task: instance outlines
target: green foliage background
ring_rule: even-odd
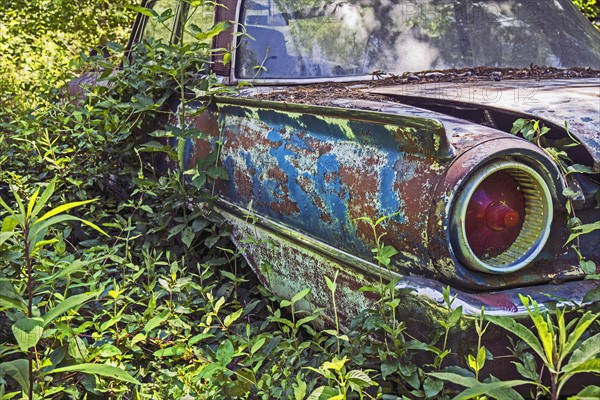
[[[600,29],[600,2],[597,0],[573,0],[574,4],[579,8],[586,17],[596,25],[596,27]]]
[[[82,51],[87,53],[95,46],[101,45],[109,41],[124,43],[127,39],[128,31],[135,14],[125,6],[136,1],[131,0],[12,0],[0,2],[0,102],[7,101],[11,97],[18,102],[29,101],[34,94],[44,90],[47,86],[57,85],[72,77],[70,61]]]

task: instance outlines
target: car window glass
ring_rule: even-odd
[[[161,40],[166,43],[172,42],[173,38],[175,17],[171,17],[164,22],[159,22],[149,18],[144,29],[143,40],[154,40],[156,41]],[[167,10],[171,10],[172,15],[176,15],[178,10],[179,0],[158,0],[153,2],[149,8],[151,8],[159,15],[163,15]]]
[[[600,33],[579,14],[569,0],[396,0],[245,0],[242,6],[242,20],[248,35],[241,39],[236,58],[236,76],[243,78],[322,78],[365,75],[378,71],[399,74],[410,71],[488,66],[524,68],[532,65],[562,67],[600,67]]]
[[[214,10],[215,6],[211,2],[207,2],[199,6],[190,6],[186,16],[185,24],[186,28],[183,37],[183,42],[188,43],[193,40],[196,33],[203,32],[207,32],[214,24]],[[210,39],[206,39],[202,41],[210,44]]]

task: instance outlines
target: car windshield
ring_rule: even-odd
[[[295,0],[245,0],[242,6],[242,19],[247,35],[241,37],[236,57],[236,76],[240,78],[283,79],[344,77],[386,73],[399,74],[410,71],[477,67],[481,66],[523,68],[532,65],[566,68],[578,66],[600,69],[600,33],[575,9],[570,0]]]

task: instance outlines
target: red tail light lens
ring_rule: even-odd
[[[494,173],[483,180],[475,190],[468,204],[465,222],[465,227],[467,239],[472,251],[478,258],[486,259],[498,256],[510,248],[517,238],[521,230],[525,213],[525,197],[519,189],[519,184],[508,172],[500,171]]]
[[[450,232],[454,250],[461,262],[474,269],[492,273],[506,273],[515,271],[528,265],[541,251],[549,234],[552,217],[552,202],[550,192],[543,178],[533,169],[525,165],[508,161],[493,163],[478,170],[465,184],[455,203]]]

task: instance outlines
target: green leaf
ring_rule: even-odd
[[[187,225],[185,224],[178,224],[170,229],[169,232],[167,239],[169,239],[181,232],[182,230],[186,228]]]
[[[31,215],[36,201],[36,200],[39,194],[40,188],[38,187],[33,194],[30,199],[27,207],[26,218],[31,221],[32,217]]]
[[[11,361],[0,363],[0,376],[7,374],[17,382],[26,394],[29,390],[29,367],[27,359],[18,359]]]
[[[518,119],[514,122],[510,133],[515,135],[519,133],[528,122],[528,120],[520,118],[521,119]]]
[[[220,297],[216,302],[214,306],[214,312],[217,313],[218,313],[220,309],[223,305],[225,303],[225,299],[224,297]]]
[[[224,323],[225,328],[227,328],[237,320],[239,319],[242,314],[243,310],[241,307],[240,309],[239,309],[233,313],[228,315],[224,318],[223,325]]]
[[[596,400],[600,398],[600,386],[591,385],[586,387],[577,394],[577,395],[569,397],[568,400]]]
[[[194,35],[195,39],[201,41],[209,39],[219,34],[224,31],[225,31],[231,27],[231,23],[228,21],[221,21],[216,24],[206,32],[200,32]]]
[[[288,300],[284,299],[282,301],[281,299],[280,306],[281,308],[288,307],[292,305],[292,302]]]
[[[192,346],[197,343],[203,340],[214,337],[216,335],[209,333],[201,333],[190,338],[188,342],[188,346]]]
[[[4,296],[5,295],[0,295],[0,309],[5,309],[16,308],[24,312],[27,310],[27,306],[22,299],[16,299]]]
[[[91,292],[89,293],[81,294],[68,297],[62,301],[55,307],[49,310],[43,317],[43,326],[45,327],[49,325],[53,320],[61,316],[68,311],[79,306],[80,306],[97,295],[97,292]]]
[[[463,312],[462,306],[460,306],[455,309],[452,312],[449,318],[448,319],[448,323],[450,327],[452,327],[456,325],[462,315],[462,310]]]
[[[584,295],[583,300],[586,303],[590,303],[598,301],[600,301],[600,286],[596,286],[596,287],[590,290]]]
[[[12,208],[13,207],[8,206],[2,198],[1,196],[0,198],[0,204],[5,210],[11,214],[11,216],[16,217],[16,214]]]
[[[20,215],[22,218],[26,218],[26,214],[24,205],[22,200],[18,193],[16,188],[12,188],[12,193],[15,198],[16,201],[19,209]]]
[[[3,220],[2,225],[1,231],[4,232],[8,232],[13,233],[15,232],[12,232],[17,225],[19,225],[19,219],[15,216],[12,215],[8,216]]]
[[[455,373],[447,372],[433,372],[426,375],[432,376],[438,379],[444,380],[450,382],[469,388],[480,383],[475,378],[461,375]]]
[[[256,342],[252,345],[250,352],[252,354],[256,353],[264,344],[267,338],[263,337]]]
[[[102,346],[100,350],[99,355],[104,358],[108,358],[120,355],[123,354],[121,350],[115,346],[110,344],[106,344]]]
[[[41,217],[34,222],[38,223],[41,222],[54,216],[65,212],[73,208],[77,207],[97,201],[97,199],[90,199],[92,200],[87,200],[75,202],[67,203],[54,208],[46,213]]]
[[[331,400],[336,398],[336,396],[340,396],[339,391],[331,387],[325,386],[318,387],[308,396],[306,400]]]
[[[494,324],[503,328],[507,331],[516,335],[528,345],[531,349],[535,351],[542,360],[547,363],[545,354],[539,341],[532,331],[523,325],[518,323],[512,317],[496,316],[491,316],[489,315],[485,317]]]
[[[600,353],[600,332],[582,342],[574,351],[570,359],[568,365],[574,364],[586,361],[595,357]]]
[[[456,384],[469,388],[481,384],[474,377],[461,375],[456,373],[446,372],[441,372],[437,373],[428,373],[428,375]],[[492,389],[487,394],[497,399],[523,400],[523,397],[516,391],[509,387],[502,388]]]
[[[392,246],[387,245],[383,247],[382,247],[379,253],[381,257],[389,258],[393,257],[393,256],[398,254],[398,250]]]
[[[554,369],[554,335],[552,321],[549,319],[544,319],[536,301],[531,300],[532,307],[529,306],[530,298],[520,295],[519,294],[520,299],[527,309],[530,318],[533,322],[536,328],[545,356],[543,359],[546,365]]]
[[[537,381],[539,377],[537,370],[537,364],[535,358],[531,353],[527,352],[523,352],[521,356],[522,363],[516,362],[512,362],[515,366],[518,373],[523,377],[529,379],[533,381]]]
[[[158,18],[158,14],[154,10],[143,7],[131,5],[127,5],[126,7],[145,16],[150,17],[154,17]]]
[[[185,353],[185,346],[180,344],[177,345],[158,350],[153,353],[154,357],[174,357],[179,356]]]
[[[471,399],[477,396],[482,395],[493,393],[495,391],[503,389],[511,388],[522,385],[529,384],[533,383],[528,381],[522,380],[510,380],[508,381],[503,381],[488,383],[479,383],[465,390],[453,398],[453,400],[464,400]]]
[[[558,388],[559,393],[562,389],[562,388],[574,375],[582,373],[587,373],[600,374],[600,358],[594,358],[578,363],[570,363],[565,366],[561,372],[563,373]]]
[[[580,260],[579,264],[581,268],[586,275],[590,275],[595,273],[596,271],[596,265],[593,261],[589,260]]]
[[[479,348],[477,357],[477,361],[478,369],[482,369],[484,367],[486,360],[486,350],[484,346],[483,346]]]
[[[591,167],[586,165],[576,164],[572,164],[567,167],[567,174],[574,173],[594,174],[595,173]]]
[[[310,293],[310,289],[308,288],[306,289],[305,289],[293,296],[291,300],[291,303],[294,304],[305,297],[307,295]]]
[[[573,375],[577,373],[589,372],[594,373],[600,373],[600,358],[592,358],[594,359],[589,359],[585,361],[577,363],[570,363],[565,366],[562,371],[566,375],[563,377],[563,381],[568,375]]]
[[[444,385],[442,381],[440,380],[430,379],[432,378],[428,377],[424,380],[423,385],[423,389],[427,398],[433,398],[439,394],[442,390]]]
[[[323,278],[325,278],[326,284],[329,289],[332,293],[334,293],[336,289],[336,282],[335,284],[336,279],[332,280],[326,276]],[[337,278],[337,274],[336,272],[336,276]]]
[[[85,261],[81,260],[76,260],[71,263],[67,266],[62,268],[56,273],[52,275],[37,279],[41,282],[54,282],[59,279],[65,276],[70,276],[70,275],[81,271],[87,266],[92,263],[97,262],[106,258],[107,257],[101,257],[99,258]]]
[[[191,227],[187,226],[182,230],[181,237],[182,241],[188,249],[190,249],[196,235],[195,234]]]
[[[48,228],[54,225],[70,221],[78,221],[82,223],[91,227],[102,234],[110,236],[100,228],[94,224],[90,222],[77,217],[66,214],[61,215],[57,215],[53,217],[38,224],[39,220],[31,226],[31,230],[29,234],[28,239],[30,246],[34,247],[38,242],[42,240],[45,235]]]
[[[361,388],[374,386],[378,384],[370,378],[364,371],[360,370],[350,370],[346,375],[346,379]]]
[[[311,315],[310,315],[300,319],[296,322],[296,327],[299,327],[305,324],[314,320],[318,319],[321,315],[320,313],[316,313]]]
[[[475,371],[479,371],[480,368],[478,367],[476,358],[473,355],[469,354],[467,358],[467,362],[469,367],[473,370]]]
[[[35,205],[35,206],[29,216],[29,219],[32,220],[38,215],[41,210],[46,204],[54,192],[56,185],[56,179],[53,179],[46,187],[46,188]]]
[[[303,381],[302,380],[298,374],[296,379],[297,381],[297,386],[294,387],[294,400],[304,400],[306,396],[307,384]]]
[[[33,347],[37,344],[43,333],[44,329],[44,322],[42,318],[36,317],[34,318],[23,318],[14,323],[11,328],[14,335],[21,350],[24,352]]]
[[[385,380],[389,376],[398,371],[398,363],[396,362],[385,362],[383,363],[382,363],[380,369],[381,367],[382,378]]]
[[[147,322],[144,327],[143,330],[146,334],[148,334],[154,329],[159,326],[167,319],[169,315],[169,311],[165,310],[160,314],[154,317]]]
[[[194,380],[199,380],[203,378],[206,379],[210,379],[213,375],[217,373],[225,370],[225,367],[221,364],[216,362],[214,363],[208,364],[203,366],[196,377],[195,376]]]
[[[68,372],[80,372],[86,374],[102,376],[137,385],[141,385],[141,383],[124,370],[116,367],[104,364],[83,363],[74,365],[63,367],[48,371],[46,374],[50,374]]]
[[[600,221],[596,221],[596,222],[588,224],[580,225],[572,228],[572,233],[565,244],[565,245],[569,243],[578,237],[582,235],[588,234],[594,231],[599,230],[600,230]]]
[[[0,308],[16,308],[25,312],[26,312],[27,308],[27,304],[20,294],[16,291],[14,285],[9,281],[0,281]]]
[[[217,350],[216,354],[216,358],[218,362],[219,362],[223,365],[227,365],[233,359],[234,349],[233,345],[230,340],[227,339],[221,344]]]
[[[322,366],[323,369],[331,370],[336,371],[340,371],[344,368],[345,364],[349,361],[347,357],[341,358],[343,359],[337,359],[339,358],[335,357],[334,358],[331,362],[329,361],[324,362]]]
[[[574,347],[581,337],[587,330],[596,319],[598,315],[591,312],[592,311],[588,311],[580,317],[575,328],[571,331],[569,335],[566,343],[564,347],[561,352],[561,356],[560,361],[561,361],[569,354],[570,354]],[[577,358],[582,357],[578,360],[582,362],[585,358],[579,352]],[[572,361],[575,362],[577,359]]]

